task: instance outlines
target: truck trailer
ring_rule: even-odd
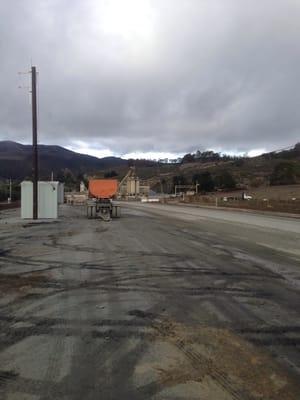
[[[113,201],[117,195],[118,189],[118,181],[114,179],[93,179],[89,181],[88,193],[87,210],[87,218],[100,218],[108,222],[112,218],[116,218],[120,217],[120,206],[113,203]]]

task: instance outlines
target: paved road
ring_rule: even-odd
[[[300,357],[299,353],[300,335],[299,287],[300,277],[300,243],[299,220],[231,212],[158,205],[124,204],[122,219],[107,223],[95,220],[87,220],[81,207],[63,207],[60,221],[35,224],[20,222],[15,211],[5,211],[0,216],[0,400],[97,399],[139,400],[144,399],[204,399],[208,400],[255,399],[300,399]]]
[[[219,221],[231,222],[253,226],[270,228],[282,231],[292,232],[300,234],[300,218],[287,217],[280,214],[276,215],[273,213],[268,214],[267,212],[261,213],[255,213],[254,211],[246,210],[224,210],[224,208],[218,208],[188,205],[180,204],[182,205],[154,204],[136,203],[126,202],[127,207],[133,207],[150,211],[151,210],[164,215],[167,216],[167,214],[182,219],[190,220],[195,217],[199,219],[211,219]]]

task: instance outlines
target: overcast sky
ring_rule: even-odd
[[[300,0],[18,0],[1,0],[0,5],[0,49],[1,59],[0,90],[0,140],[14,140],[29,144],[31,137],[31,121],[28,89],[17,86],[28,86],[30,75],[18,75],[18,71],[28,71],[32,62],[39,70],[39,142],[47,144],[56,144],[97,155],[155,154],[160,153],[180,154],[199,149],[212,149],[222,151],[244,152],[275,149],[295,144],[300,138]]]

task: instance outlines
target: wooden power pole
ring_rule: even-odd
[[[38,155],[37,132],[37,105],[36,82],[36,67],[32,65],[31,69],[32,87],[32,143],[33,175],[33,219],[38,219],[38,181],[39,177],[38,170]]]

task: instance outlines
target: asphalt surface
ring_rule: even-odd
[[[83,207],[62,206],[60,220],[34,223],[20,220],[16,210],[1,211],[0,219],[0,400],[105,399],[140,400],[203,399],[207,400],[300,399],[300,299],[300,221],[295,219],[238,212],[223,211],[176,206],[127,203],[122,205],[122,218],[108,222],[86,219]]]

